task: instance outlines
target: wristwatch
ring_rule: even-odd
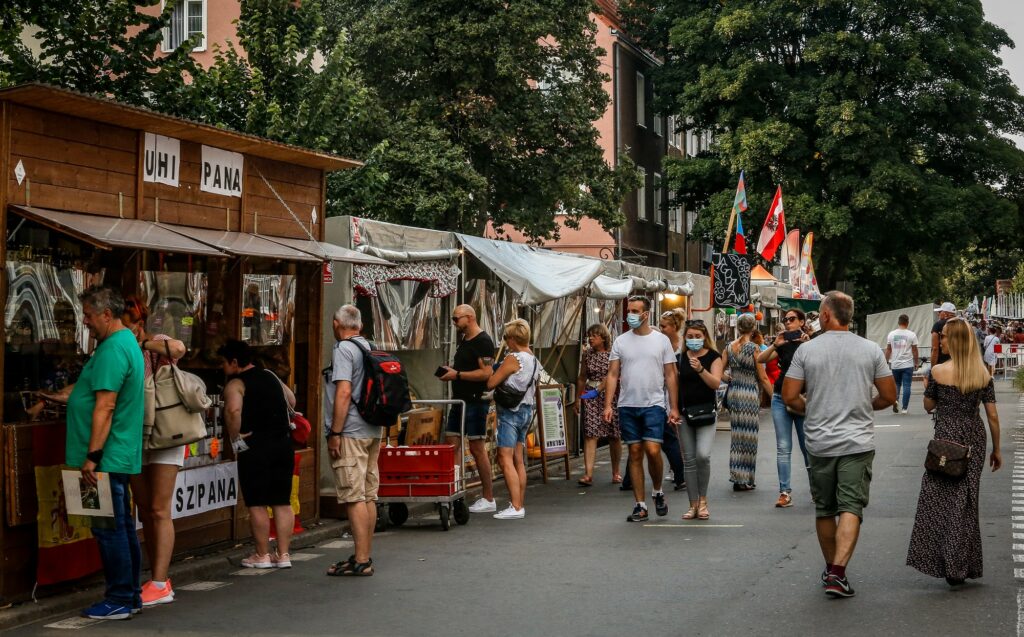
[[[341,432],[329,431],[326,435],[327,438],[335,437],[339,437],[343,435],[343,433]]]
[[[461,371],[456,370],[456,378],[457,380],[461,380]]]
[[[103,449],[99,449],[88,452],[85,457],[97,465],[101,463],[104,454]]]

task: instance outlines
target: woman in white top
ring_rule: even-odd
[[[511,501],[508,508],[495,514],[495,519],[522,519],[525,515],[524,499],[527,478],[524,455],[527,433],[534,413],[536,379],[540,376],[540,364],[529,347],[531,331],[527,322],[520,318],[505,324],[503,337],[509,352],[487,382],[488,389],[494,389],[502,385],[513,391],[526,391],[518,406],[510,407],[497,406],[497,435],[498,461],[503,473]]]

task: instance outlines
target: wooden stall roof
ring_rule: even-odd
[[[31,83],[0,90],[0,100],[40,109],[176,138],[254,156],[327,171],[349,169],[361,166],[361,162],[212,126],[161,114],[147,109],[44,84]]]

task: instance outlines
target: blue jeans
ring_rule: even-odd
[[[465,420],[465,437],[469,440],[481,440],[487,437],[487,418],[489,411],[489,403],[481,403],[467,402]],[[449,435],[461,435],[460,424],[462,404],[455,404],[450,408],[445,432]]]
[[[103,520],[109,528],[93,527],[91,531],[97,542],[104,571],[106,585],[104,601],[129,607],[141,607],[141,588],[140,584],[141,554],[134,520],[131,514],[131,496],[129,486],[129,475],[121,473],[108,473],[113,502],[114,518]]]
[[[789,413],[780,394],[776,393],[772,395],[771,409],[777,444],[777,467],[780,492],[791,493],[791,455],[793,443],[792,434],[795,427],[800,449],[804,459],[805,467],[810,465],[806,449],[803,426],[805,417]]]
[[[664,432],[667,419],[667,414],[665,408],[658,406],[650,407],[619,407],[618,411],[622,442],[627,445],[639,443],[644,440],[661,444],[664,440]]]
[[[515,412],[499,406],[497,410],[497,428],[496,443],[499,448],[514,448],[519,444],[526,445],[527,433],[531,423],[534,409],[532,405],[521,404]]]
[[[899,369],[893,369],[892,371],[897,390],[897,402],[898,404],[902,395],[902,409],[907,410],[909,405],[913,374],[913,367]]]

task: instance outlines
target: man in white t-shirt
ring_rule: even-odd
[[[898,328],[888,333],[885,355],[891,369],[897,389],[897,399],[892,408],[895,413],[908,414],[913,372],[919,365],[919,341],[915,333],[909,329],[909,316],[903,313],[898,319]]]
[[[675,428],[679,423],[676,357],[669,339],[650,325],[650,299],[636,295],[628,300],[626,321],[631,329],[614,340],[609,358],[610,362],[605,391],[604,421],[612,422],[613,398],[619,388],[617,409],[623,442],[629,447],[629,468],[636,504],[627,521],[642,522],[648,519],[644,490],[643,457],[647,456],[656,512],[660,517],[668,514],[668,508],[662,488],[663,468],[661,450],[666,422]]]

